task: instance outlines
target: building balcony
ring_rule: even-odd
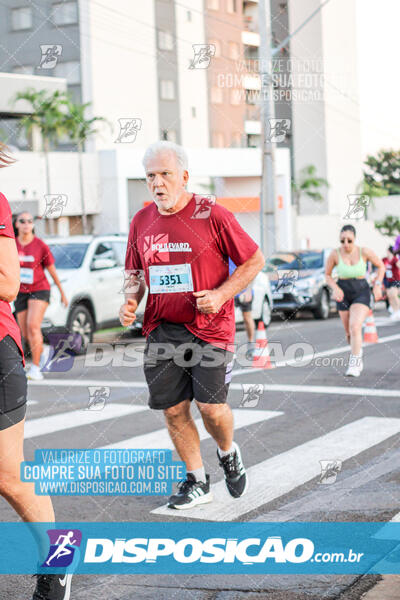
[[[246,31],[242,31],[242,41],[243,45],[248,46],[255,47],[259,47],[260,43],[260,34],[253,31],[244,30]]]
[[[261,90],[261,82],[260,78],[258,74],[248,74],[243,77],[243,85],[244,89],[249,90]]]
[[[245,120],[244,125],[245,133],[248,135],[261,135],[262,130],[261,125],[261,121],[259,120]]]
[[[251,15],[245,15],[247,14],[243,15],[244,29],[247,31],[254,32],[258,32],[258,19],[255,17]]]

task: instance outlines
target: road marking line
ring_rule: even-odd
[[[33,381],[29,384],[35,386],[56,387],[76,387],[97,386],[102,385],[102,386],[126,388],[142,388],[147,387],[147,383],[144,380],[143,382],[123,381],[109,380],[111,381],[96,379],[84,379],[81,378],[77,379],[50,379],[39,381]]]
[[[279,392],[289,392],[308,393],[350,395],[358,396],[393,397],[400,398],[400,390],[389,390],[383,389],[336,386],[310,386],[291,384],[266,384],[265,393],[276,391]],[[117,381],[113,380],[109,381],[105,380],[81,380],[57,379],[48,384],[49,386],[54,385],[57,387],[78,387],[97,386],[101,385],[109,387],[133,389],[143,389],[147,388],[147,382],[139,382]],[[230,383],[230,390],[242,390],[242,383]],[[263,369],[247,369],[244,374],[250,374]],[[44,382],[39,382],[42,386]]]
[[[319,475],[321,471],[319,460],[339,460],[344,461],[358,454],[400,432],[400,418],[365,417],[360,419],[259,463],[248,469],[249,485],[248,491],[242,498],[236,499],[230,498],[223,479],[212,486],[214,500],[211,504],[196,507],[179,512],[179,516],[194,519],[202,519],[208,521],[231,521],[289,492]],[[156,514],[177,516],[177,512],[164,506],[151,511]]]
[[[370,388],[356,388],[336,386],[320,386],[288,384],[272,384],[266,383],[264,393],[275,391],[280,392],[314,393],[323,394],[332,394],[356,396],[395,397],[400,399],[400,390],[390,390]],[[229,389],[242,389],[242,384],[231,384]]]
[[[313,354],[304,355],[302,359],[300,360],[291,359],[291,360],[273,363],[276,368],[291,366],[293,365],[300,366],[305,362],[305,366],[317,358],[338,354],[348,351],[352,348],[348,345],[345,346],[331,349]],[[266,369],[261,368],[246,367],[248,368],[233,370],[232,373],[232,377],[244,374],[249,374],[265,370]],[[379,339],[377,343],[381,344],[386,342],[395,341],[400,339],[400,334],[395,334],[393,335],[384,337]],[[373,344],[363,344],[363,348],[372,347],[375,345]]]
[[[128,404],[109,403],[105,405],[104,409],[100,411],[80,409],[25,421],[25,439],[45,435],[78,427],[93,424],[112,419],[120,418],[147,410],[147,406],[132,405]]]
[[[103,448],[112,449],[122,448],[124,449],[141,448],[160,448],[173,449],[174,447],[166,428],[163,428],[158,430],[126,439],[103,447]],[[284,414],[284,412],[276,411],[245,409],[234,409],[233,412],[234,415],[235,431],[239,429],[262,421],[271,419]],[[202,419],[201,418],[194,420],[199,432],[200,440],[208,439],[212,436],[205,429]]]

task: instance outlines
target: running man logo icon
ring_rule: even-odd
[[[284,291],[288,293],[293,290],[294,284],[297,280],[299,275],[298,271],[290,270],[292,271],[277,271],[278,279],[275,289],[276,292],[280,290]]]
[[[283,142],[290,130],[291,124],[291,119],[271,118],[273,119],[269,119],[270,131],[269,138],[268,136],[269,141],[279,143]]]
[[[243,396],[239,408],[243,407],[244,408],[252,408],[257,406],[261,397],[262,397],[264,390],[264,384],[242,384]]]
[[[123,271],[124,279],[123,287],[120,293],[138,293],[141,283],[145,280],[144,270],[136,269],[128,269]]]
[[[204,196],[195,196],[195,208],[193,213],[191,217],[193,219],[205,219],[210,216],[212,207],[216,204],[216,195],[206,195]]]
[[[81,544],[82,538],[82,534],[80,530],[67,530],[56,529],[52,530],[48,530],[47,533],[49,537],[50,547],[48,555],[42,566],[54,568],[59,567],[66,567],[72,564],[74,557],[75,551]]]
[[[47,360],[41,370],[44,372],[65,372],[71,369],[74,362],[75,354],[80,350],[82,343],[82,339],[80,333],[59,333],[61,334],[49,333],[48,337],[50,348]]]
[[[89,398],[88,404],[86,410],[102,410],[110,396],[110,387],[106,386],[88,386]]]
[[[142,128],[142,119],[138,118],[122,118],[118,119],[120,130],[117,138],[114,143],[133,143],[136,139],[138,131]]]
[[[42,44],[44,45],[40,45],[41,53],[41,59],[39,64],[38,69],[48,69],[46,70],[53,69],[57,64],[58,60],[62,53],[62,49],[63,49],[62,45],[46,44]]]
[[[342,466],[342,461],[334,459],[335,460],[320,460],[321,470],[320,480],[317,482],[320,484],[329,485],[335,483],[338,474],[341,470]]]
[[[206,69],[210,64],[211,58],[215,56],[216,48],[214,44],[193,44],[194,57],[189,66],[189,69]]]
[[[346,197],[348,197],[349,205],[346,213],[343,217],[343,219],[347,219],[358,220],[363,219],[366,213],[366,210],[370,203],[370,196],[363,194],[351,194]]]
[[[46,203],[46,208],[42,218],[47,218],[51,217],[54,218],[58,218],[62,216],[63,209],[67,204],[68,199],[66,194],[48,194],[44,196]]]

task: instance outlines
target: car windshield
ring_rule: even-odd
[[[289,253],[277,253],[272,255],[266,262],[265,271],[270,272],[277,270],[286,270],[291,269],[295,270],[316,269],[323,267],[323,252],[309,251],[305,252]]]
[[[65,244],[49,244],[49,247],[54,257],[56,269],[77,269],[81,266],[89,244],[81,243],[67,243]]]

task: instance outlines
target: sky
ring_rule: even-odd
[[[375,154],[380,148],[389,148],[400,149],[400,75],[399,71],[400,51],[400,0],[357,0],[357,36],[360,110],[363,154]]]

